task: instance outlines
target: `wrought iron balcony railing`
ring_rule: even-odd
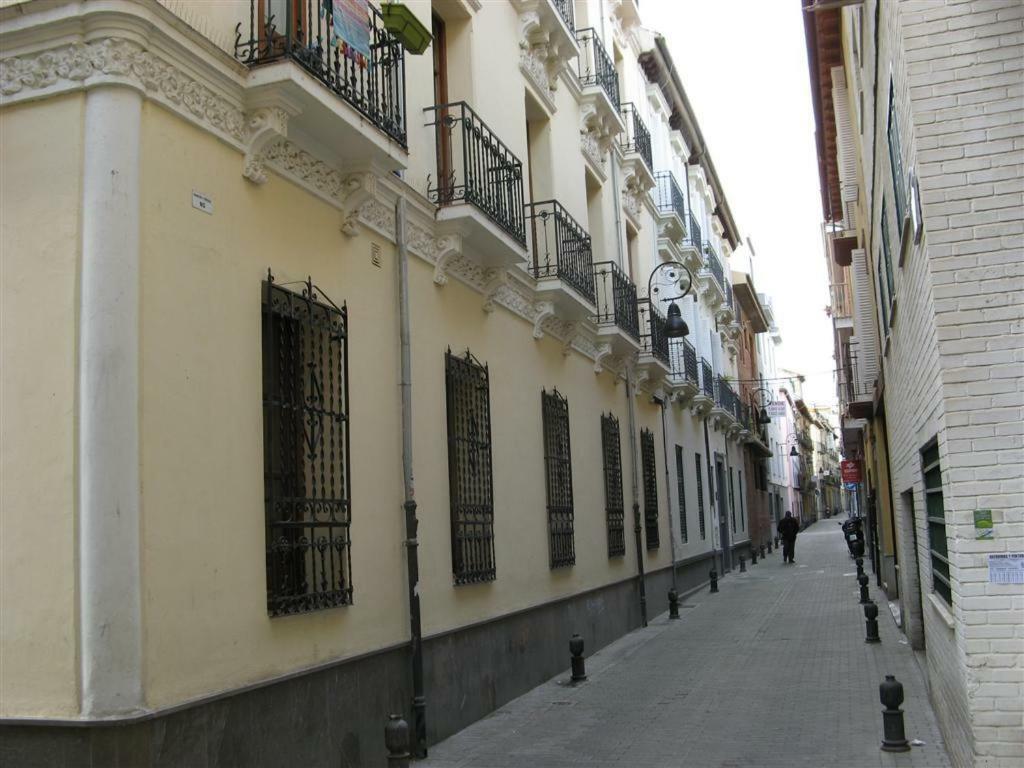
[[[650,132],[640,116],[634,104],[630,102],[623,104],[620,110],[626,127],[626,131],[621,141],[622,150],[627,153],[635,152],[641,156],[650,171],[653,167],[651,139]]]
[[[714,248],[709,242],[705,242],[704,247],[706,269],[710,271],[720,287],[724,288],[725,283],[722,263]]]
[[[275,0],[251,0],[247,34],[240,23],[236,26],[234,52],[236,58],[244,64],[255,66],[288,58],[296,62],[333,92],[347,102],[383,132],[404,148],[407,144],[405,105],[404,48],[385,28],[380,13],[370,5],[367,19],[369,56],[349,51],[336,35],[332,3],[279,2]]]
[[[670,347],[671,370],[673,378],[689,380],[695,384],[699,384],[699,371],[695,349],[687,339],[673,339],[669,341]]]
[[[715,398],[715,390],[713,368],[705,358],[701,358],[700,364],[701,366],[701,385],[703,395],[714,400]]]
[[[660,171],[655,174],[656,186],[656,199],[659,212],[664,215],[675,214],[684,227],[687,221],[685,206],[685,197],[674,177],[670,171]]]
[[[436,135],[438,169],[437,184],[428,188],[428,198],[440,207],[462,203],[472,204],[490,218],[493,222],[521,244],[526,246],[522,163],[464,101],[431,107],[424,111],[433,112]]]
[[[617,111],[620,105],[618,76],[613,64],[594,28],[579,29],[575,36],[580,49],[579,60],[579,77],[581,86],[597,86],[603,89]]]
[[[555,200],[527,204],[525,211],[529,232],[532,255],[531,272],[536,279],[556,277],[565,282],[593,304],[595,299],[594,270],[592,256],[591,238],[575,219]]]
[[[652,355],[663,363],[670,367],[669,340],[666,334],[666,319],[652,302],[648,299],[640,299],[639,304],[640,325],[642,350]]]
[[[564,22],[570,31],[575,31],[574,22],[574,5],[573,0],[552,0],[553,5]]]
[[[636,287],[625,273],[613,262],[599,262],[594,265],[597,295],[596,305],[597,309],[596,321],[599,326],[615,325],[639,342],[639,324]]]
[[[701,228],[691,211],[688,215],[688,225],[685,243],[695,249],[700,251],[702,247],[702,233]]]

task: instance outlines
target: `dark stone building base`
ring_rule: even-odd
[[[0,765],[22,768],[178,768],[313,766],[356,768],[385,765],[384,726],[389,713],[399,712],[410,718],[411,687],[407,646],[400,646],[141,718],[109,724],[59,722],[31,724],[8,721],[0,725]],[[640,626],[638,580],[632,579],[424,639],[428,742],[437,743],[569,667],[568,640],[575,631],[585,637],[586,656]],[[681,596],[705,583],[711,566],[711,553],[676,564],[676,584]],[[670,567],[646,575],[648,617],[667,611],[667,593],[673,582]]]

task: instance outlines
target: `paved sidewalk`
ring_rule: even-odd
[[[587,659],[588,681],[575,687],[567,684],[568,672],[513,701],[490,716],[432,748],[423,768],[560,768],[564,766],[738,768],[863,768],[867,766],[911,766],[941,768],[950,765],[914,654],[894,624],[882,595],[872,588],[872,598],[879,604],[881,644],[865,645],[863,613],[858,598],[853,565],[836,520],[824,520],[810,527],[797,538],[796,565],[784,565],[778,550],[744,574],[734,573],[720,582],[720,593],[696,592],[682,601],[682,620],[669,622],[665,614]],[[888,672],[904,683],[907,737],[925,742],[908,753],[894,755],[880,752],[881,720],[878,685]]]

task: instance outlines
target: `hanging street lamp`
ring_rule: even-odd
[[[671,285],[678,286],[684,272],[687,278],[686,288],[678,295],[663,297],[658,297],[660,301],[669,303],[666,320],[665,335],[669,338],[683,338],[689,334],[689,329],[681,314],[681,310],[677,302],[688,296],[693,284],[693,277],[689,269],[679,262],[670,261],[659,264],[653,269],[649,277],[648,286],[648,295],[654,302],[654,297],[658,295],[661,289],[653,286],[654,276],[666,268]]]

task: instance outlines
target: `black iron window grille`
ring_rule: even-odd
[[[710,272],[717,282],[720,287],[724,288],[725,283],[723,267],[720,258],[710,242],[705,242],[704,246],[705,258],[705,268]]]
[[[679,515],[681,540],[683,544],[688,543],[688,531],[686,509],[686,500],[685,487],[683,447],[679,445],[675,445],[675,457],[677,481],[677,491],[679,502]]]
[[[666,333],[666,319],[658,310],[653,302],[648,299],[640,299],[638,308],[640,319],[641,333],[640,338],[643,351],[663,362],[666,366],[670,366],[669,339]]]
[[[436,184],[428,180],[428,198],[440,207],[462,203],[472,204],[525,248],[526,242],[522,162],[514,154],[464,101],[428,107],[425,112],[433,113],[433,122],[427,124],[435,127],[438,163]]]
[[[648,550],[657,549],[660,545],[655,454],[654,434],[646,428],[641,430],[641,449],[644,501],[644,521],[646,544]]]
[[[621,556],[625,555],[624,507],[619,426],[618,420],[611,414],[602,414],[601,419],[601,426],[608,540],[608,557]]]
[[[661,214],[668,216],[673,214],[678,217],[680,226],[685,228],[687,224],[685,197],[671,171],[661,171],[655,174],[656,186],[656,200],[658,209]]]
[[[598,86],[603,90],[617,112],[620,104],[618,76],[613,63],[594,28],[586,28],[577,31],[576,38],[580,50],[579,59],[579,78],[581,86]]]
[[[928,541],[932,579],[932,588],[948,605],[952,605],[952,594],[947,535],[945,517],[940,458],[937,442],[933,442],[921,451],[921,458],[928,532]]]
[[[567,399],[556,390],[548,393],[545,389],[542,393],[542,407],[546,478],[547,488],[550,567],[555,568],[575,565],[574,538],[574,513],[568,407]]]
[[[701,540],[706,540],[706,531],[705,510],[703,488],[701,455],[695,452],[696,480],[696,485],[698,509],[699,532]]]
[[[235,58],[251,67],[287,58],[296,62],[333,92],[347,102],[383,132],[403,147],[407,144],[405,105],[404,48],[388,31],[378,10],[370,6],[366,22],[369,30],[369,58],[346,51],[344,45],[334,32],[333,3],[316,0],[251,0],[247,38],[240,22],[235,29]]]
[[[688,225],[686,238],[684,243],[695,249],[700,250],[702,246],[702,229],[691,211],[688,215]]]
[[[714,400],[715,398],[715,391],[713,371],[711,366],[705,358],[701,358],[701,383],[703,395]]]
[[[552,0],[554,6],[569,30],[575,32],[574,21],[574,5],[573,0]]]
[[[746,528],[746,522],[744,500],[744,490],[742,474],[742,470],[737,470],[737,481],[740,512],[740,526],[744,531]]]
[[[734,471],[731,466],[729,469],[729,487],[728,491],[732,531],[734,535],[737,531],[737,525],[734,488]]]
[[[642,158],[649,170],[653,169],[651,137],[650,133],[633,102],[623,104],[620,110],[626,127],[621,143],[624,153],[635,152]]]
[[[532,254],[532,272],[536,279],[557,277],[568,284],[591,303],[595,302],[594,270],[592,257],[591,238],[579,224],[556,200],[528,204],[525,210],[529,229]]]
[[[463,356],[453,355],[450,349],[446,352],[446,392],[452,563],[455,585],[493,581],[496,577],[494,546],[493,482],[491,452],[491,429],[488,367],[475,359],[468,350]]]
[[[622,269],[613,262],[599,262],[594,264],[597,296],[596,306],[597,312],[595,319],[599,326],[615,325],[639,342],[639,318],[636,287]]]
[[[299,294],[277,283],[270,272],[262,285],[262,331],[264,476],[266,547],[267,607],[270,616],[294,614],[350,604],[352,600],[350,549],[351,491],[349,466],[348,335],[346,308],[337,306],[308,279]]]

